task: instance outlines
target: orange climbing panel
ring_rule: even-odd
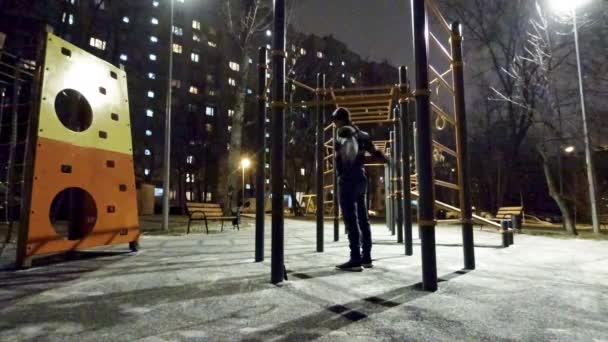
[[[104,61],[49,33],[46,40],[46,48],[41,71],[40,105],[37,119],[38,125],[35,137],[36,144],[33,156],[33,168],[29,182],[30,193],[27,217],[20,237],[18,255],[18,266],[28,266],[33,257],[72,250],[113,244],[128,243],[133,247],[139,237],[139,232],[126,73]]]

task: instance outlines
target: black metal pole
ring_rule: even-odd
[[[464,89],[464,77],[462,47],[462,36],[460,23],[454,22],[451,27],[452,31],[451,36],[452,68],[454,95],[454,101],[456,128],[456,145],[458,173],[458,180],[460,187],[460,207],[461,211],[464,263],[465,268],[471,270],[475,269],[475,264],[474,241],[472,219],[472,205],[471,201],[467,138],[466,117],[466,109]]]
[[[258,141],[257,152],[256,175],[256,204],[255,259],[256,262],[262,262],[264,259],[265,199],[265,168],[266,160],[265,156],[266,144],[266,118],[267,114],[266,110],[267,60],[267,49],[263,47],[259,49],[258,76],[258,106],[257,129]]]
[[[385,216],[387,229],[390,231],[390,217],[391,213],[390,206],[390,197],[389,184],[390,178],[389,165],[385,165],[384,168],[384,182],[385,194],[384,198],[385,202]]]
[[[399,68],[400,96],[400,112],[399,129],[401,133],[401,138],[400,143],[402,164],[401,164],[403,191],[403,213],[405,245],[405,255],[413,255],[411,204],[411,194],[410,177],[411,173],[410,166],[410,129],[409,106],[408,107],[409,99],[405,97],[409,95],[409,86],[407,78],[407,69],[404,65]]]
[[[282,282],[285,277],[284,254],[284,215],[283,200],[284,196],[285,140],[285,122],[284,118],[286,105],[285,100],[285,43],[286,37],[285,24],[285,0],[274,0],[274,21],[272,58],[273,64],[273,87],[272,118],[271,123],[272,127],[271,176],[272,209],[271,260],[271,283],[276,284]]]
[[[417,170],[419,197],[418,212],[419,218],[418,222],[421,235],[422,265],[422,277],[423,289],[427,291],[437,291],[436,253],[435,238],[434,191],[434,178],[433,173],[430,98],[428,68],[428,34],[427,19],[425,7],[425,0],[412,0],[412,13],[416,87],[414,94],[416,101],[417,149]]]
[[[316,224],[317,230],[316,234],[317,252],[324,252],[324,174],[323,169],[324,156],[323,152],[324,136],[324,129],[323,124],[324,118],[320,103],[320,98],[322,75],[317,73],[317,84],[315,97],[316,105]]]
[[[401,147],[403,138],[399,125],[400,117],[400,108],[395,108],[394,113],[394,119],[393,126],[395,141],[394,157],[395,179],[395,198],[397,213],[397,222],[396,226],[397,232],[397,243],[403,243],[403,218],[404,214],[402,193],[403,185],[402,151]]]
[[[390,203],[391,211],[390,228],[391,234],[393,237],[396,233],[396,220],[397,212],[396,210],[395,183],[394,179],[395,177],[395,138],[394,131],[389,131],[389,138],[391,143],[391,147],[389,151],[390,160],[389,169],[389,183]]]
[[[334,192],[332,197],[333,201],[333,210],[334,236],[334,242],[339,241],[339,200],[338,202],[339,191],[337,169],[337,129],[334,124],[332,131],[332,140],[333,150],[332,148],[333,156],[333,183],[334,185],[333,190]]]

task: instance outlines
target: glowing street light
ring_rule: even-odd
[[[551,0],[550,3],[554,11],[563,13],[570,12],[583,5],[589,2],[589,0]]]
[[[590,139],[586,115],[585,96],[583,84],[583,79],[579,45],[576,9],[590,0],[551,0],[550,2],[555,11],[567,12],[571,13],[573,22],[573,28],[578,74],[579,87],[583,128],[585,151],[585,157],[589,190],[593,231],[596,233],[600,233],[599,219],[596,196],[596,185]]]
[[[250,159],[247,158],[243,158],[241,161],[242,177],[242,200],[244,205],[245,197],[245,170],[250,167],[251,163]]]

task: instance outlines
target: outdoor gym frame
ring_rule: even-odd
[[[459,191],[459,201],[463,239],[464,267],[471,270],[475,268],[467,142],[461,30],[458,22],[449,25],[432,0],[411,0],[415,70],[415,85],[413,90],[409,87],[406,67],[399,67],[399,84],[394,86],[347,89],[326,89],[325,75],[318,75],[316,89],[289,78],[289,94],[293,84],[313,92],[315,101],[298,104],[316,107],[316,193],[317,252],[323,252],[324,214],[324,166],[330,158],[335,166],[335,127],[331,125],[324,127],[325,106],[330,105],[348,107],[356,124],[390,124],[393,129],[390,140],[392,160],[389,175],[391,199],[391,217],[396,212],[397,237],[399,242],[405,242],[405,255],[412,255],[411,184],[416,186],[418,198],[418,223],[421,243],[422,271],[422,289],[434,292],[437,288],[435,237],[435,209],[434,186],[438,185]],[[267,96],[267,50],[260,48],[259,60],[258,109],[258,143],[256,187],[256,242],[255,261],[263,261],[264,237],[264,201],[265,159],[264,154],[266,146],[265,129],[268,102],[272,111],[271,130],[271,192],[272,196],[271,253],[271,283],[276,284],[286,279],[284,260],[284,211],[283,204],[285,168],[285,110],[291,106],[286,100],[286,33],[285,0],[274,0],[274,16],[272,60],[272,100]],[[458,184],[435,180],[433,172],[433,148],[457,157]],[[432,139],[431,120],[433,113],[454,126],[456,133],[456,152]],[[433,83],[445,88],[453,95],[454,115],[450,115],[436,103],[431,102],[430,87]],[[411,177],[409,135],[411,131],[408,103],[415,102],[416,114],[415,154],[416,164],[415,180]],[[450,69],[442,73],[435,70],[428,62],[429,37],[450,64]],[[450,37],[451,52],[446,49],[428,29],[427,8]],[[334,241],[339,239],[339,218],[335,167],[333,167],[333,201]],[[332,128],[332,139],[324,142],[325,131]],[[398,100],[399,108],[391,115],[394,100]],[[447,83],[445,76],[452,73],[452,84]],[[429,82],[429,70],[436,76]],[[324,149],[332,153],[325,156]]]

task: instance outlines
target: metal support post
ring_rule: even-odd
[[[324,75],[317,74],[317,84],[315,97],[316,107],[316,188],[316,224],[317,230],[316,234],[317,252],[324,252],[324,170],[324,145],[324,129],[323,124],[324,120],[323,113],[320,103],[320,95],[322,81],[324,80]]]
[[[393,153],[394,157],[393,161],[395,172],[395,200],[397,216],[397,222],[396,226],[397,232],[397,243],[403,243],[403,202],[402,195],[403,185],[402,148],[401,150],[402,140],[401,131],[399,128],[400,114],[399,112],[400,108],[395,108],[394,113],[394,121],[393,126],[395,141],[395,148]]]
[[[396,222],[395,197],[395,184],[393,178],[395,177],[394,166],[394,132],[390,130],[389,134],[389,138],[391,142],[391,148],[387,149],[387,152],[390,159],[389,168],[389,176],[388,180],[389,184],[389,196],[390,214],[389,229],[393,237],[397,233],[395,228]]]
[[[401,168],[403,191],[403,214],[405,246],[405,255],[413,255],[412,226],[411,191],[410,178],[411,173],[410,166],[410,135],[409,100],[403,99],[409,92],[409,87],[407,77],[407,69],[404,65],[399,68],[400,94],[400,114],[399,127],[401,138],[400,142],[402,163]]]
[[[265,47],[259,48],[258,77],[258,109],[257,126],[258,144],[256,170],[256,216],[255,220],[256,224],[255,239],[255,261],[260,262],[264,260],[265,200],[265,188],[266,140],[266,119],[267,115],[266,108],[266,104],[267,64],[267,51]]]
[[[418,210],[422,257],[422,288],[427,291],[437,291],[437,283],[435,229],[436,223],[434,209],[434,177],[433,172],[430,97],[428,69],[429,71],[428,55],[428,35],[427,18],[425,6],[425,0],[412,0],[412,12],[414,51],[415,63],[416,67],[415,72],[416,85],[414,95],[416,102],[417,144],[417,172],[419,197]]]
[[[283,200],[284,196],[285,142],[285,122],[284,118],[285,112],[285,54],[286,29],[285,12],[285,0],[274,0],[274,16],[273,45],[272,57],[274,78],[273,83],[272,120],[271,119],[272,129],[271,178],[272,208],[271,257],[271,283],[276,284],[281,282],[285,279],[284,252],[284,215]]]
[[[456,127],[456,142],[458,181],[460,187],[459,196],[460,194],[459,202],[461,211],[464,265],[465,269],[474,270],[475,266],[474,242],[472,218],[472,208],[470,188],[470,182],[467,139],[466,114],[466,109],[464,87],[463,57],[462,52],[462,36],[460,23],[454,22],[451,27],[451,40],[452,66],[454,97],[454,103]]]
[[[332,131],[333,143],[333,175],[334,192],[332,197],[333,201],[333,212],[334,220],[333,218],[334,228],[334,240],[335,242],[339,241],[339,203],[338,199],[339,193],[338,177],[337,170],[337,129],[334,124]]]

